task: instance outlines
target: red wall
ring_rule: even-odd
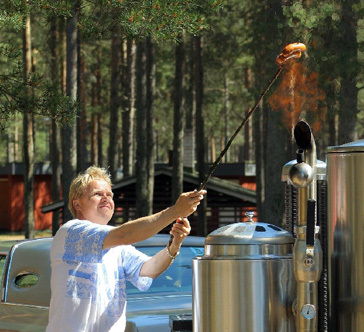
[[[4,177],[0,177],[0,226],[0,230],[8,230],[10,226],[11,206],[10,201],[11,203],[11,196],[10,185],[9,181],[8,176],[2,176]]]
[[[35,229],[37,230],[52,229],[52,217],[53,213],[52,212],[44,214],[41,211],[41,206],[48,204],[52,202],[51,195],[51,175],[38,175],[35,179],[34,188],[35,210],[34,215],[35,213]]]
[[[0,176],[0,231],[24,231],[24,194],[23,175],[7,175],[5,176]],[[34,193],[35,209],[34,213],[35,223],[35,229],[38,230],[50,229],[52,224],[52,213],[43,214],[41,211],[41,206],[51,202],[51,175],[35,175],[34,180]]]

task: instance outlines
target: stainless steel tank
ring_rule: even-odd
[[[205,242],[205,252],[204,256],[193,258],[193,331],[198,332],[289,332],[294,331],[294,319],[292,311],[292,306],[295,296],[295,282],[293,273],[292,250],[294,239],[290,233],[276,226],[264,223],[250,221],[245,223],[235,223],[220,228],[208,235]]]
[[[362,332],[364,328],[364,140],[358,141],[339,146],[327,148],[328,212],[328,265],[329,287],[329,332]]]

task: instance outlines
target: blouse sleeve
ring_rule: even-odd
[[[140,271],[142,266],[146,261],[150,259],[150,257],[141,252],[134,247],[130,245],[129,246],[125,246],[123,252],[122,256],[123,262],[123,267],[126,279],[132,283],[136,287],[141,291],[145,291],[148,290],[152,283],[153,279],[149,277],[140,277]]]
[[[112,228],[111,226],[95,224],[87,221],[80,221],[72,224],[68,229],[66,234],[63,260],[68,261],[88,263],[96,263],[101,262],[103,254],[107,251],[103,251],[103,243],[106,236]]]

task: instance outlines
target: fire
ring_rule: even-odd
[[[283,123],[290,132],[296,123],[303,118],[313,118],[313,125],[311,125],[313,132],[316,133],[322,127],[322,123],[324,122],[327,109],[319,104],[325,99],[325,94],[318,86],[318,73],[310,72],[302,62],[292,61],[286,64],[286,69],[280,84],[274,93],[269,97],[268,101],[273,110],[283,110]]]

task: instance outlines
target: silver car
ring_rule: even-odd
[[[2,269],[1,288],[0,317],[0,331],[34,331],[38,332],[45,331],[48,320],[48,313],[50,298],[50,250],[53,238],[38,239],[13,243],[5,242],[0,243],[0,272]],[[126,332],[171,332],[170,321],[175,315],[183,317],[192,313],[192,259],[197,256],[203,255],[205,238],[189,236],[185,239],[179,255],[169,269],[153,281],[151,288],[146,292],[140,292],[130,284],[127,287],[128,300],[127,305],[127,323]],[[139,250],[151,256],[164,248],[169,239],[169,235],[158,235],[134,245]]]

